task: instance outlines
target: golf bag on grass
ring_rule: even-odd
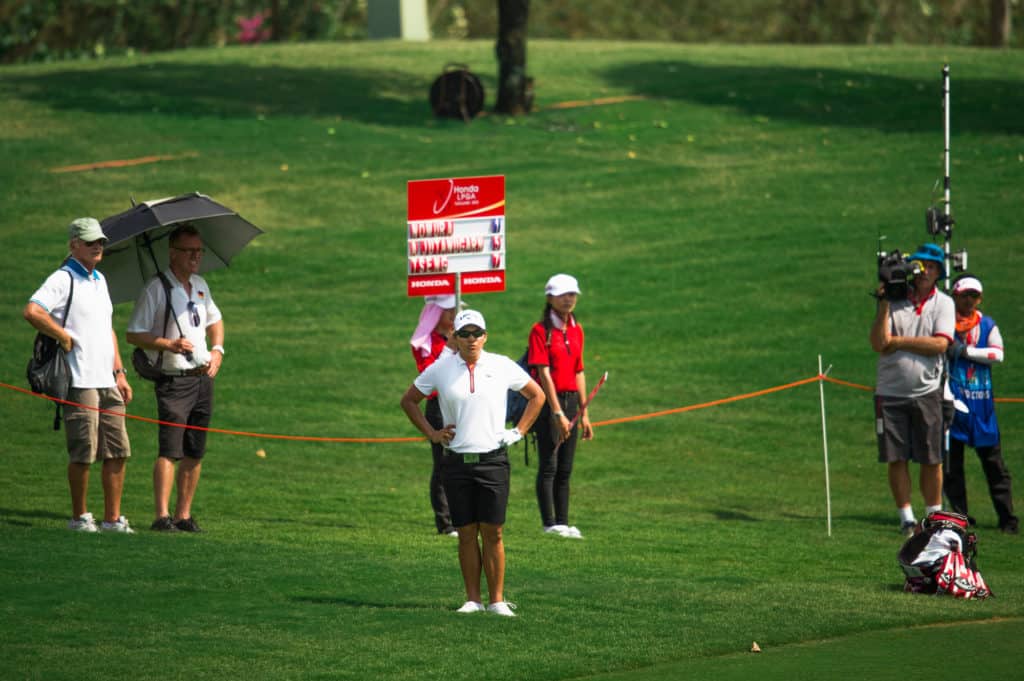
[[[968,520],[965,515],[947,511],[939,511],[928,514],[915,531],[915,535],[906,541],[900,550],[897,557],[906,577],[904,587],[904,592],[931,594],[948,594],[956,598],[969,599],[983,599],[992,595],[976,566],[977,540],[976,535],[967,531]]]

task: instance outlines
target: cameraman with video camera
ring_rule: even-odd
[[[919,486],[926,505],[925,514],[942,509],[942,462],[945,425],[943,415],[944,361],[946,351],[955,334],[955,309],[952,299],[936,287],[936,282],[945,277],[945,259],[943,249],[934,244],[923,244],[908,258],[906,270],[897,269],[905,279],[911,277],[908,286],[900,287],[887,280],[880,267],[880,283],[875,296],[878,300],[877,311],[870,335],[871,348],[879,354],[875,397],[876,427],[880,462],[887,464],[889,485],[900,514],[901,529],[906,536],[912,535],[916,523],[911,504],[911,485],[908,461],[915,461],[920,465]]]

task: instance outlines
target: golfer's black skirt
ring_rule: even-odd
[[[478,523],[501,525],[505,523],[510,481],[510,467],[506,456],[499,460],[470,464],[459,461],[442,461],[441,468],[442,479],[450,510],[453,526],[458,527]]]

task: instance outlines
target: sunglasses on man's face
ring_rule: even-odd
[[[486,331],[481,329],[471,330],[464,329],[455,332],[455,335],[460,338],[479,338],[485,335]]]

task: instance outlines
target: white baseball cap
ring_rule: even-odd
[[[954,294],[970,291],[974,291],[981,293],[983,290],[981,282],[977,278],[970,276],[959,278],[954,284],[953,289]]]
[[[576,278],[567,274],[556,274],[549,279],[545,287],[545,294],[555,296],[559,296],[568,293],[573,293],[580,294],[580,289]]]
[[[455,317],[454,324],[454,330],[458,331],[464,327],[470,325],[474,325],[478,327],[482,330],[486,330],[486,326],[484,318],[478,311],[472,310],[464,310]]]

